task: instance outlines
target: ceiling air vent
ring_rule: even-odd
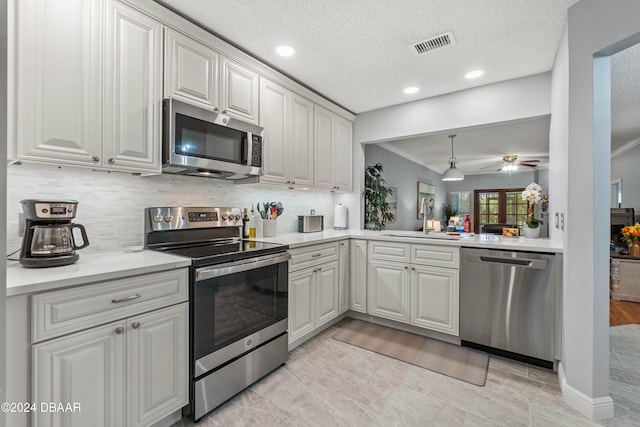
[[[411,49],[417,54],[422,54],[456,44],[454,36],[452,31],[444,33],[431,38],[417,43],[411,46]]]

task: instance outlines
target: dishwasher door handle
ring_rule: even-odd
[[[478,256],[477,262],[484,263],[498,264],[525,268],[540,269],[546,269],[548,262],[545,260],[537,259],[515,258],[508,257],[490,256]]]

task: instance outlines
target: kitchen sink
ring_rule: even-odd
[[[459,240],[462,236],[458,234],[451,235],[446,233],[441,233],[433,232],[426,234],[419,232],[392,232],[381,235],[384,236],[396,237],[415,238],[434,239],[453,240]]]

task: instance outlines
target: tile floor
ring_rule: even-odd
[[[478,426],[638,426],[640,422],[640,325],[628,325],[611,328],[611,395],[616,403],[615,418],[599,423],[592,422],[563,403],[557,377],[553,372],[518,362],[491,356],[486,387],[479,387],[344,343],[330,338],[346,320],[330,328],[292,352],[287,364],[241,393],[198,424],[203,427],[218,426]],[[180,421],[174,427],[193,426],[189,421]]]

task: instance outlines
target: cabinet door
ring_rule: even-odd
[[[339,315],[339,273],[338,262],[334,262],[323,264],[315,269],[316,273],[315,281],[314,285],[316,289],[315,295],[316,297],[316,328]]]
[[[332,148],[334,136],[333,127],[333,114],[321,107],[316,105],[314,118],[315,122],[314,161],[314,186],[317,188],[333,189],[333,178],[332,173],[334,168],[332,164],[333,160],[332,152]]]
[[[208,47],[182,34],[167,28],[165,32],[165,97],[169,97],[183,101],[211,111],[218,111],[219,101],[219,69],[220,55]]]
[[[291,154],[290,145],[289,119],[290,113],[290,91],[279,85],[261,77],[260,82],[260,126],[264,127],[263,163],[262,168],[264,181],[286,184],[290,184],[289,171]]]
[[[250,123],[259,124],[258,110],[259,106],[258,102],[259,98],[259,75],[255,72],[226,57],[222,57],[222,94],[221,105],[222,111],[229,115]]]
[[[363,240],[350,240],[350,310],[366,313],[367,309],[367,280],[366,276],[367,272],[367,242]]]
[[[290,174],[291,184],[297,186],[312,187],[314,183],[313,181],[314,161],[314,108],[312,102],[304,98],[292,93],[291,106],[291,141]]]
[[[66,412],[37,411],[32,417],[32,426],[77,426],[116,427],[125,425],[124,364],[125,359],[124,322],[117,322],[32,346],[32,402],[50,402],[66,404],[80,403],[80,411]]]
[[[106,37],[104,140],[103,153],[105,165],[114,169],[156,173],[161,171],[160,159],[161,149],[162,55],[161,45],[162,37],[161,24],[141,13],[113,0],[107,2]]]
[[[350,278],[349,271],[350,261],[349,263],[350,253],[349,241],[346,240],[339,243],[339,315],[345,312],[349,309],[350,291],[350,284],[349,280]]]
[[[367,300],[368,310],[369,314],[405,323],[409,323],[408,296],[409,269],[408,264],[390,262],[375,260],[371,260],[369,264],[368,275]]]
[[[102,51],[102,0],[71,0],[63,2],[54,2],[46,0],[15,0],[17,18],[16,81],[16,145],[15,154],[18,159],[42,161],[80,165],[92,165],[99,164],[101,152],[101,117]]]
[[[127,320],[127,374],[126,378],[127,400],[127,426],[147,426],[161,419],[186,405],[188,400],[188,302],[173,306],[131,318]]]
[[[458,310],[459,300],[458,296],[459,284],[459,277],[458,270],[445,268],[420,266],[412,266],[411,324],[433,330],[458,336],[459,332],[459,314]]]
[[[289,326],[288,330],[290,343],[310,332],[314,329],[315,307],[315,299],[313,282],[315,278],[315,273],[312,267],[295,272],[289,274],[289,307],[288,320]]]
[[[336,117],[334,121],[334,137],[333,160],[332,164],[333,170],[332,174],[333,178],[333,183],[336,191],[351,191],[352,187],[352,123],[340,117]]]

